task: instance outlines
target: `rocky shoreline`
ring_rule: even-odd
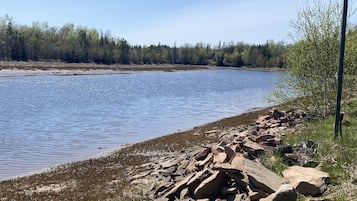
[[[285,112],[270,108],[253,111],[200,126],[187,131],[176,133],[128,146],[114,152],[108,156],[62,165],[42,173],[0,182],[0,200],[156,200],[194,200],[198,199],[207,200],[272,200],[276,200],[280,197],[285,198],[279,200],[296,200],[297,192],[305,195],[320,196],[326,189],[328,175],[314,168],[295,166],[299,164],[305,166],[312,164],[309,158],[309,154],[314,152],[310,142],[303,143],[298,145],[302,151],[298,152],[296,146],[294,153],[291,146],[281,145],[281,137],[298,127],[304,121],[304,114],[300,112],[290,111]],[[282,154],[293,165],[283,172],[283,177],[278,175],[264,167],[259,159],[259,155],[265,152],[270,152],[275,150]],[[313,173],[307,175],[308,171]]]
[[[218,137],[221,142],[208,145],[199,150],[193,149],[183,151],[178,154],[168,155],[152,162],[146,163],[134,168],[129,179],[136,192],[141,192],[151,200],[230,200],[234,201],[255,200],[270,200],[293,201],[297,199],[297,192],[306,196],[319,196],[326,190],[329,175],[317,169],[303,166],[309,166],[311,159],[308,153],[294,153],[291,146],[281,144],[281,136],[289,132],[303,122],[304,114],[292,111],[284,112],[275,109],[268,115],[260,116],[255,123],[248,126],[240,126],[221,130],[217,129],[204,132],[208,137]],[[269,170],[261,164],[258,157],[265,152],[270,152],[274,150],[285,156],[286,161],[290,161],[292,166],[285,170],[282,177]],[[303,145],[296,145],[304,147],[307,151],[311,146],[307,146],[308,142]],[[136,198],[130,191],[127,197]],[[299,160],[301,166],[297,166]]]

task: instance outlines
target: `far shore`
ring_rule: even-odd
[[[0,61],[0,77],[13,76],[24,76],[47,75],[62,75],[66,76],[71,75],[92,75],[115,74],[129,73],[133,72],[144,71],[156,71],[171,72],[178,71],[201,70],[205,70],[214,68],[237,69],[243,70],[264,71],[286,71],[286,69],[275,67],[225,67],[195,65],[161,64],[152,64],[148,65],[144,64],[143,65],[133,64],[129,65],[117,64],[108,65],[91,63],[79,63],[51,62],[36,62],[30,61],[26,62],[10,61]]]
[[[267,108],[252,109],[244,113],[195,127],[189,130],[174,133],[160,137],[130,145],[121,147],[109,153],[82,161],[78,161],[49,168],[43,171],[28,175],[0,181],[0,190],[5,198],[10,198],[18,200],[25,200],[32,199],[45,200],[51,198],[51,200],[78,200],[83,198],[104,200],[108,198],[112,198],[122,194],[128,189],[130,182],[127,178],[134,176],[129,173],[135,171],[137,167],[157,158],[170,154],[178,154],[183,151],[191,150],[196,147],[201,147],[211,143],[219,142],[219,138],[213,138],[206,135],[204,133],[211,130],[220,129],[220,130],[243,125],[247,125],[255,121],[259,116],[267,114],[272,107]]]
[[[53,70],[62,71],[76,71],[80,72],[80,71],[88,73],[92,72],[101,71],[115,72],[136,71],[169,71],[188,70],[200,70],[209,69],[208,66],[183,65],[167,64],[143,65],[132,64],[132,65],[115,64],[109,65],[90,63],[70,63],[60,62],[54,61],[56,62],[38,62],[30,61],[26,62],[10,61],[0,61],[0,70],[15,70],[38,71],[49,71]]]

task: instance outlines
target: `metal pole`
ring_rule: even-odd
[[[335,138],[337,138],[338,137],[339,129],[341,122],[341,98],[342,94],[343,74],[343,68],[344,56],[345,44],[346,28],[347,14],[348,0],[344,0],[343,9],[342,23],[341,30],[340,52],[339,64],[338,75],[338,85],[336,101],[336,105],[335,122]],[[340,134],[342,138],[342,133],[340,133]]]

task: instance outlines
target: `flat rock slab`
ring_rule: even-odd
[[[214,194],[218,191],[222,190],[221,189],[228,180],[228,179],[227,175],[223,172],[218,171],[214,171],[212,175],[207,178],[195,189],[194,194],[197,199],[200,199],[209,197]]]
[[[292,166],[287,168],[287,169],[283,171],[283,175],[297,191],[298,192],[306,196],[317,196],[323,193],[327,188],[327,183],[329,179],[329,177],[328,173],[326,173],[317,169],[297,166]]]
[[[260,189],[269,194],[276,192],[279,188],[282,185],[287,183],[287,180],[279,176],[273,172],[262,165],[256,162],[251,160],[245,159],[243,162],[244,170],[248,177],[250,183],[252,183],[256,188]]]

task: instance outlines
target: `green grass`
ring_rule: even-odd
[[[334,138],[334,116],[331,116],[324,119],[314,120],[305,123],[302,128],[298,129],[293,133],[285,135],[283,139],[284,144],[289,144],[293,145],[301,141],[310,140],[314,141],[316,144],[317,153],[314,157],[314,160],[321,162],[319,166],[321,170],[330,174],[330,190],[327,196],[336,201],[349,200],[356,199],[357,195],[357,100],[347,105],[343,106],[343,110],[345,113],[345,119],[342,125],[342,137]],[[262,162],[269,168],[279,174],[287,167],[287,164],[283,162],[281,156],[276,153],[269,153],[262,157],[261,158]],[[303,200],[301,197],[299,200]]]

